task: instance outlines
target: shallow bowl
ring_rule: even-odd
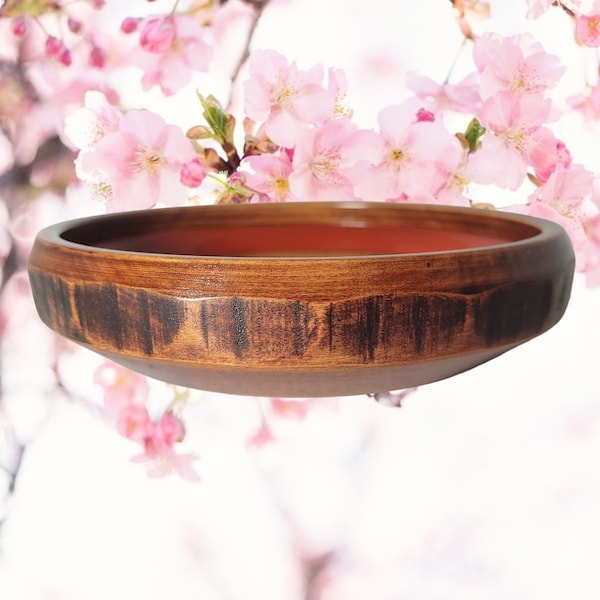
[[[356,202],[222,205],[158,209],[98,216],[54,225],[39,232],[30,258],[29,271],[35,303],[42,320],[56,332],[123,365],[157,379],[189,387],[241,395],[299,397],[364,394],[411,387],[446,378],[476,366],[548,330],[563,316],[569,298],[574,268],[574,254],[566,232],[554,222],[496,211],[428,205]]]

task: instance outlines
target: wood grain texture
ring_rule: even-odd
[[[156,378],[190,387],[238,394],[291,397],[363,394],[418,385],[462,372],[546,331],[561,318],[569,299],[575,259],[567,234],[553,222],[470,208],[362,203],[307,203],[193,207],[120,213],[54,225],[39,233],[30,257],[29,270],[35,304],[42,320],[55,331],[122,364]]]

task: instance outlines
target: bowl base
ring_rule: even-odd
[[[307,398],[364,395],[416,387],[454,376],[495,358],[519,344],[511,344],[504,347],[496,347],[470,355],[456,356],[401,365],[351,366],[336,369],[270,368],[255,369],[244,367],[217,367],[203,368],[194,364],[185,365],[179,364],[175,369],[172,363],[128,357],[107,352],[98,352],[103,356],[137,372],[158,380],[204,391],[244,396],[294,398]]]

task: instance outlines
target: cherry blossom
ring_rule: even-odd
[[[575,34],[578,41],[582,44],[589,47],[600,47],[600,13],[594,13],[592,14],[585,14],[577,17],[575,23]]]
[[[587,242],[580,254],[581,267],[585,274],[586,284],[590,287],[596,287],[600,286],[600,213],[584,221],[584,228],[587,238]]]
[[[158,203],[175,204],[184,202],[187,197],[186,187],[181,183],[181,169],[185,163],[195,158],[195,153],[190,142],[176,126],[166,124],[163,118],[149,110],[133,110],[126,113],[119,122],[119,128],[106,134],[94,145],[93,150],[82,154],[82,170],[89,175],[92,183],[99,182],[110,188],[107,206],[108,210],[118,210],[151,207]]]
[[[143,449],[142,453],[134,456],[131,460],[135,462],[146,463],[148,467],[148,476],[153,477],[163,477],[174,472],[183,478],[193,482],[201,481],[192,464],[199,457],[193,453],[179,453],[175,451],[175,445],[183,439],[185,433],[181,420],[170,412],[166,412],[156,421],[152,420],[145,406],[136,405],[132,404],[124,408],[119,415],[116,425],[118,432],[128,439],[141,445]]]
[[[153,434],[153,424],[147,409],[144,405],[128,404],[119,411],[116,421],[116,430],[123,436],[133,441],[145,446],[150,441]]]
[[[283,152],[278,154],[266,154],[250,156],[244,159],[244,165],[248,165],[252,172],[246,175],[246,185],[250,188],[258,192],[260,198],[275,202],[296,200],[290,189],[289,176],[292,171],[292,162],[288,153]]]
[[[543,185],[538,188],[531,197],[527,209],[529,214],[546,218],[559,222],[569,234],[574,247],[577,252],[582,248],[586,240],[584,222],[598,211],[590,198],[594,181],[594,174],[579,165],[572,165],[566,168],[559,164],[554,171]]]
[[[104,389],[103,408],[106,415],[114,421],[117,431],[124,437],[141,446],[142,453],[134,456],[131,461],[148,463],[149,475],[154,477],[163,476],[175,471],[181,476],[192,481],[200,480],[191,463],[198,457],[194,454],[176,452],[175,447],[185,437],[185,430],[181,419],[168,409],[157,419],[153,419],[148,409],[150,391],[147,378],[110,361],[105,361],[96,370],[93,381]]]
[[[554,0],[526,0],[527,6],[528,7],[526,15],[528,19],[537,19],[542,15],[554,4]]]
[[[594,121],[600,119],[600,82],[597,82],[594,86],[587,85],[581,94],[572,96],[567,99],[568,106],[574,110],[580,112],[582,116],[585,120]]]
[[[380,111],[378,118],[380,130],[379,138],[372,148],[368,165],[364,161],[356,167],[357,191],[361,198],[376,201],[392,200],[404,197],[432,198],[445,183],[449,173],[456,168],[462,155],[462,150],[457,139],[449,133],[440,122],[418,119],[419,109],[413,100],[400,105],[391,106]]]
[[[531,153],[531,159],[535,175],[538,181],[542,182],[546,182],[551,174],[555,171],[558,165],[568,168],[571,163],[572,159],[571,155],[565,143],[560,140],[556,140],[555,146],[547,145],[543,147],[535,147]]]
[[[254,52],[249,64],[249,79],[244,83],[245,101],[245,110],[248,117],[257,121],[264,121],[266,133],[272,141],[282,146],[290,148],[294,146],[298,138],[309,124],[320,123],[333,115],[338,93],[337,85],[332,91],[322,88],[323,72],[323,65],[317,65],[306,71],[299,69],[295,62],[289,63],[285,57],[273,50],[259,50]]]
[[[481,122],[489,131],[483,138],[481,148],[471,156],[471,163],[479,183],[492,183],[515,190],[520,186],[525,178],[528,166],[532,165],[536,167],[538,162],[542,170],[548,163],[542,157],[556,153],[556,140],[552,132],[543,126],[550,112],[550,102],[538,96],[530,95],[519,99],[510,92],[499,92],[485,102],[480,115]]]
[[[478,86],[479,82],[477,73],[471,73],[460,82],[456,84],[447,83],[439,84],[430,78],[417,73],[410,72],[405,75],[405,82],[408,88],[414,92],[417,98],[428,101],[428,106],[436,112],[453,111],[461,113],[477,113],[481,106],[481,99]]]
[[[91,151],[100,140],[106,135],[117,130],[122,117],[121,111],[109,102],[105,94],[99,91],[92,90],[85,93],[84,106],[66,117],[65,121],[64,132],[67,138],[75,148],[84,151]],[[81,173],[85,177],[85,167]]]
[[[96,370],[94,374],[94,382],[103,389],[103,408],[107,415],[116,421],[129,406],[144,406],[148,399],[149,389],[148,380],[143,376],[111,361],[104,361]]]
[[[173,450],[171,450],[162,454],[151,456],[145,453],[133,457],[131,462],[146,464],[148,476],[152,478],[161,478],[172,474],[176,474],[183,479],[196,484],[202,480],[193,465],[198,459],[198,455],[194,453],[178,453]]]
[[[140,33],[140,45],[145,51],[159,54],[163,54],[172,48],[175,41],[176,35],[176,31],[175,20],[172,14],[165,17],[157,17],[148,19],[144,24]]]
[[[527,34],[507,37],[503,37],[493,33],[486,33],[481,36],[474,45],[473,57],[480,75],[480,92],[484,100],[500,91],[508,91],[519,97],[531,94],[540,94],[553,87],[561,78],[565,70],[558,58],[545,52],[541,44],[535,42],[531,36]]]
[[[304,131],[298,136],[292,163],[293,169],[288,178],[291,193],[297,198],[304,201],[340,201],[357,199],[353,187],[358,183],[356,166],[359,162],[366,161],[372,156],[375,149],[380,143],[374,132],[362,131],[350,120],[342,118],[328,121],[313,129]]]
[[[135,48],[130,58],[132,63],[143,70],[142,85],[146,91],[157,84],[165,95],[172,95],[190,83],[195,72],[206,71],[212,58],[212,48],[204,38],[204,32],[201,22],[192,16],[184,15],[171,15],[167,17],[151,18],[142,25],[140,36],[140,45]]]
[[[470,159],[471,155],[465,150],[463,150],[460,160],[453,170],[448,173],[445,183],[435,194],[433,200],[436,204],[440,204],[458,206],[469,206],[468,194],[469,184],[476,180],[477,172]]]

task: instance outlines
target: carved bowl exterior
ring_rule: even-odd
[[[125,366],[154,378],[193,388],[244,395],[291,397],[310,397],[372,393],[412,387],[455,375],[486,361],[550,329],[562,316],[569,300],[575,259],[567,233],[554,222],[497,211],[442,206],[359,202],[338,202],[198,206],[147,210],[78,219],[49,227],[38,233],[28,266],[34,300],[41,319],[56,332]]]

